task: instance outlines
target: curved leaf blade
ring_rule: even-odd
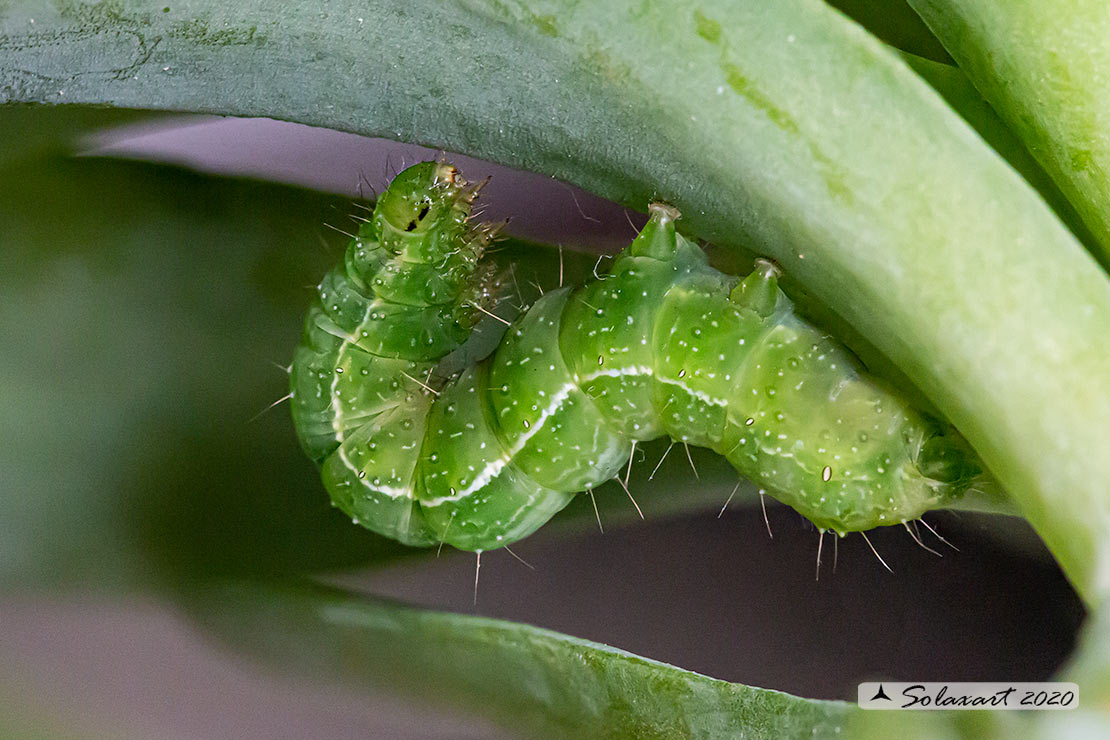
[[[1067,195],[1098,240],[1103,264],[1110,266],[1110,76],[1105,72],[1110,66],[1110,6],[1100,0],[1039,0],[1035,2],[1014,2],[1010,0],[909,0],[982,94],[1002,116]]]
[[[416,695],[488,717],[528,736],[630,738],[841,738],[840,727],[852,709],[846,703],[801,699],[784,693],[720,681],[609,647],[531,626],[474,616],[422,610],[317,586],[223,582],[187,594],[188,605],[198,619],[226,642],[283,668]]]
[[[1101,248],[1075,208],[1022,142],[982,96],[963,72],[957,67],[939,63],[906,53],[903,57],[909,66],[926,81],[1015,169],[1035,188],[1069,228],[1096,257],[1100,254]]]
[[[844,13],[863,26],[870,32],[892,46],[901,50],[932,61],[948,65],[955,64],[944,47],[905,0],[826,0],[829,4]]]

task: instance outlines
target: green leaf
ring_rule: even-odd
[[[10,4],[0,20],[6,63],[0,76],[4,99],[34,102],[78,101],[106,105],[267,116],[424,143],[561,177],[609,198],[641,208],[658,196],[681,208],[688,231],[724,246],[747,247],[772,257],[899,367],[969,439],[1087,598],[1110,591],[1110,354],[1096,341],[1110,324],[1110,281],[1032,189],[888,48],[818,0],[707,0],[697,10],[650,2],[575,3],[568,0],[405,2],[251,0],[231,5],[202,0],[174,6],[122,0],[109,4]]]
[[[199,621],[238,650],[246,650],[283,669],[409,694],[491,719],[528,736],[622,738],[844,738],[839,728],[851,710],[846,703],[800,699],[783,693],[716,680],[606,646],[534,627],[474,616],[422,610],[311,585],[270,585],[228,582],[189,592],[186,601]]]
[[[1061,219],[1092,253],[1098,256],[1101,247],[1074,207],[1013,131],[1007,125],[978,91],[959,68],[939,63],[910,54],[903,54],[905,61],[944,98],[947,103],[957,112],[1015,169],[1036,189]]]
[[[1080,685],[1083,696],[1082,707],[1092,712],[1101,712],[1100,721],[1104,727],[1110,728],[1110,599],[1097,606],[1087,621],[1080,636],[1079,646],[1070,662],[1060,671],[1060,680],[1074,682]]]
[[[909,0],[963,69],[969,78],[1012,128],[1076,207],[1100,245],[1099,253],[1104,265],[1110,266],[1110,125],[1110,79],[1105,72],[1110,66],[1110,15],[1104,0],[1039,0],[1035,2],[1015,2],[1011,0]]]
[[[916,56],[947,65],[955,64],[943,46],[911,7],[906,0],[827,0],[829,4],[849,16],[873,34],[892,46]]]

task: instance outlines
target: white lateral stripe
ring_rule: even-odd
[[[479,492],[495,479],[535,435],[542,429],[549,418],[557,413],[574,390],[578,389],[579,383],[591,381],[601,377],[619,377],[654,376],[653,368],[646,366],[635,365],[626,367],[611,367],[598,370],[577,378],[577,382],[567,383],[551,396],[551,400],[528,430],[518,438],[512,448],[501,456],[488,462],[467,487],[454,494],[420,502],[422,506],[432,507],[460,500]],[[714,398],[703,392],[692,389],[675,380],[656,378],[658,381],[677,386],[705,403],[718,406],[727,406],[728,401]],[[413,498],[412,487],[401,488],[384,486],[373,486],[364,478],[359,481],[369,489],[393,498],[404,497]],[[358,472],[345,456],[341,447],[338,451],[345,466],[357,476]]]
[[[727,400],[715,398],[704,392],[690,388],[680,381],[673,379],[668,379],[660,377],[656,377],[656,381],[662,383],[679,387],[683,389],[688,394],[708,404],[723,407],[729,405]]]
[[[340,373],[336,372],[336,368],[340,367],[346,350],[347,344],[342,344],[337,352],[335,365],[337,366],[331,369],[332,380],[330,384],[329,395],[332,408],[334,412],[332,416],[331,423],[337,440],[341,445],[344,438],[343,433],[342,412],[340,399],[337,394],[340,377]]]
[[[548,419],[557,412],[573,390],[577,389],[577,383],[569,382],[551,396],[551,402],[545,407],[536,421],[525,433],[521,435],[511,449],[497,459],[490,461],[466,488],[454,494],[420,502],[423,506],[437,506],[446,502],[460,500],[481,490],[500,473],[523,448],[533,436],[541,430]]]
[[[479,491],[491,482],[508,465],[512,458],[512,453],[500,457],[487,463],[471,484],[464,489],[452,495],[444,496],[427,501],[421,501],[421,506],[430,507],[438,506],[447,502],[457,501]]]
[[[421,502],[421,506],[437,506],[447,502],[460,500],[481,490],[501,472],[524,447],[532,437],[542,429],[548,418],[555,414],[573,391],[577,389],[580,382],[586,382],[601,377],[649,376],[653,374],[652,368],[645,366],[630,366],[623,368],[609,368],[593,372],[572,382],[566,384],[551,396],[551,401],[525,434],[521,435],[511,449],[500,457],[487,463],[471,484],[464,489],[452,495],[444,496]]]
[[[634,365],[629,367],[617,368],[608,368],[596,371],[579,378],[580,382],[587,382],[602,377],[652,376],[655,373],[651,367]]]

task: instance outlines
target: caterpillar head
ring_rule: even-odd
[[[461,177],[455,167],[444,162],[428,161],[409,167],[397,175],[379,199],[372,220],[381,246],[411,262],[437,264],[459,254],[461,249],[470,253],[465,256],[472,261],[477,259],[488,240],[468,224],[473,203],[483,183],[471,186]]]
[[[925,439],[917,452],[915,463],[918,470],[922,476],[946,485],[956,494],[961,493],[975,479],[983,473],[974,453],[966,441],[953,430],[940,430]]]

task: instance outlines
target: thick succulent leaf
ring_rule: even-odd
[[[270,585],[230,581],[188,593],[188,604],[198,620],[227,642],[284,669],[417,696],[490,718],[530,737],[667,738],[842,738],[841,726],[852,709],[844,703],[801,699],[784,693],[720,681],[599,644],[526,625],[467,615],[421,610],[312,585]]]
[[[827,0],[828,4],[838,9],[866,28],[870,32],[892,46],[919,57],[945,64],[954,64],[944,47],[905,0]]]
[[[609,198],[640,207],[659,196],[681,208],[689,231],[725,246],[746,246],[773,257],[895,363],[963,431],[1088,598],[1110,589],[1110,378],[1110,357],[1095,340],[1110,323],[1110,281],[1032,189],[889,49],[819,0],[714,0],[693,8],[666,3],[472,0],[405,2],[251,0],[233,4],[194,0],[178,5],[122,0],[113,4],[17,2],[2,11],[0,33],[6,61],[0,80],[4,100],[36,102],[81,101],[106,105],[270,116],[440,146],[564,178]]]
[[[983,95],[1003,117],[1066,194],[1099,241],[1102,263],[1110,267],[1110,74],[1110,6],[1103,0],[1038,0],[1032,3],[1009,0],[909,0]]]
[[[1102,248],[1071,203],[1014,132],[982,96],[961,69],[907,53],[902,56],[909,65],[941,95],[995,150],[1035,188],[1071,230],[1097,258]]]

